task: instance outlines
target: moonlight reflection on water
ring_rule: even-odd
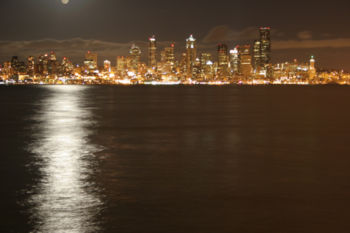
[[[31,146],[31,151],[36,157],[35,165],[40,171],[41,177],[33,191],[30,201],[33,207],[32,212],[33,221],[37,232],[96,232],[99,226],[95,223],[94,218],[100,211],[101,203],[93,184],[90,180],[94,167],[93,161],[94,154],[99,149],[89,143],[88,138],[91,132],[88,128],[93,123],[91,113],[86,109],[81,106],[84,99],[84,87],[66,86],[64,87],[53,87],[49,97],[40,103],[41,107],[34,119],[38,122],[34,128],[35,140]]]

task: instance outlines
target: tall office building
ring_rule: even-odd
[[[164,50],[165,54],[165,58],[166,62],[172,65],[173,67],[175,64],[175,44],[173,43],[169,46],[171,47],[166,47]]]
[[[316,60],[315,60],[314,56],[311,56],[309,68],[309,79],[312,80],[315,78],[317,73],[315,65]]]
[[[27,71],[30,76],[33,76],[35,73],[35,58],[33,56],[29,56],[27,59]]]
[[[163,73],[171,73],[174,71],[175,67],[175,53],[174,48],[175,50],[175,44],[171,44],[170,47],[166,47],[161,53],[161,68]]]
[[[188,71],[186,71],[187,69],[187,53],[182,53],[179,61],[179,71],[184,74]]]
[[[107,60],[105,60],[104,63],[104,71],[107,72],[111,72],[111,61]]]
[[[56,74],[57,72],[58,65],[57,61],[57,57],[54,51],[51,51],[49,56],[48,65],[48,73],[51,74]]]
[[[40,75],[45,74],[47,66],[45,68],[45,60],[46,60],[44,55],[40,55],[38,58],[38,70],[37,70]]]
[[[261,27],[260,30],[260,34],[261,52],[260,56],[261,61],[260,64],[263,68],[271,62],[271,40],[270,36],[271,32],[270,33],[271,29],[270,27]]]
[[[116,66],[117,71],[121,73],[121,72],[125,72],[127,68],[127,61],[126,57],[122,56],[118,56],[116,62],[117,65]]]
[[[237,46],[232,50],[230,50],[230,61],[231,73],[235,75],[239,74],[240,72],[240,68],[241,62],[239,50],[238,51],[239,47]]]
[[[19,68],[19,61],[18,56],[13,56],[11,59],[11,67],[14,72],[17,72]]]
[[[130,52],[129,50],[131,61],[131,65],[130,63],[131,68],[134,72],[138,72],[138,69],[140,65],[141,51],[141,49],[137,46],[134,43],[131,47]]]
[[[243,76],[248,77],[251,75],[252,71],[252,57],[250,53],[251,47],[250,45],[245,45],[240,47],[241,61],[240,69]]]
[[[219,44],[218,47],[217,51],[218,53],[218,71],[222,74],[226,74],[228,69],[228,49],[227,45],[223,44]]]
[[[201,76],[207,81],[213,78],[214,73],[214,69],[212,59],[212,57],[210,53],[202,53],[201,56],[200,62]]]
[[[186,41],[186,69],[187,75],[193,76],[192,75],[193,68],[197,57],[197,50],[196,39],[192,36],[194,35],[190,35],[190,36]]]
[[[155,36],[151,36],[153,37],[149,38],[149,51],[148,64],[150,68],[155,69],[157,65],[157,42]]]
[[[203,67],[207,65],[208,61],[211,61],[212,59],[212,57],[210,53],[202,53],[201,56],[201,60],[200,58],[201,63],[201,67]]]
[[[57,61],[57,57],[54,51],[52,51],[50,52],[50,56],[49,60],[53,62],[56,61]]]
[[[74,67],[72,63],[67,57],[63,57],[60,67],[61,74],[67,75],[71,74],[74,70]]]
[[[262,47],[261,46],[261,42],[260,40],[256,40],[254,43],[253,52],[253,67],[255,71],[259,69],[258,68],[262,65],[261,56]]]
[[[93,70],[97,69],[98,61],[98,57],[97,53],[93,53],[90,51],[89,51],[85,54],[85,58],[84,63],[85,69],[89,70]]]

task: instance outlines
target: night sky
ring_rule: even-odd
[[[320,67],[350,70],[350,34],[349,26],[350,18],[349,10],[350,6],[346,1],[264,1],[256,0],[252,1],[230,0],[203,1],[183,0],[172,1],[156,0],[72,0],[66,6],[59,0],[2,0],[0,11],[1,30],[0,35],[0,61],[9,60],[12,55],[17,55],[23,59],[30,54],[36,56],[54,49],[59,56],[68,56],[78,63],[82,58],[87,50],[97,51],[101,59],[109,59],[115,64],[115,57],[119,55],[126,55],[130,44],[135,42],[145,51],[147,38],[153,34],[157,36],[160,47],[168,45],[172,41],[176,42],[178,54],[183,51],[184,41],[192,32],[198,40],[200,50],[214,52],[216,43],[225,42],[232,49],[236,44],[247,43],[252,43],[257,36],[257,27],[262,26],[272,26],[273,58],[274,62],[289,61],[295,58],[305,62],[310,55],[315,55]]]

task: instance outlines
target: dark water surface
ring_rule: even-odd
[[[70,86],[20,87],[0,87],[0,171],[1,179],[0,202],[0,232],[58,232],[185,233],[313,233],[345,233],[350,231],[350,88],[334,86],[322,87],[99,87]]]

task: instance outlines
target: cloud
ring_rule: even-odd
[[[313,36],[311,31],[302,31],[297,34],[297,35],[299,39],[306,40],[312,39]]]
[[[328,37],[324,37],[324,39],[318,39],[320,40],[313,39],[313,33],[307,30],[301,31],[297,34],[297,39],[284,40],[284,33],[273,29],[272,28],[271,33],[273,50],[296,49],[311,49],[332,48],[336,49],[345,48],[350,48],[350,38],[337,38],[331,39]],[[251,43],[255,40],[259,38],[259,29],[256,27],[248,27],[244,29],[240,30],[232,30],[229,26],[225,25],[221,25],[213,28],[209,32],[204,38],[202,42],[204,43],[206,47],[212,46],[213,43],[223,42],[227,42],[231,41],[237,43],[247,42]]]
[[[273,49],[277,50],[288,49],[310,49],[329,48],[333,48],[337,49],[342,48],[350,48],[350,38],[337,38],[339,39],[334,39],[314,40],[295,40],[277,41],[273,42]]]
[[[209,32],[204,38],[202,42],[205,43],[210,43],[227,42],[231,41],[236,42],[242,42],[251,41],[255,40],[259,38],[259,28],[257,27],[247,27],[241,30],[235,30],[226,25],[222,25],[212,28]],[[278,38],[283,36],[285,34],[274,29],[271,29],[271,33],[272,37]]]
[[[103,59],[109,59],[114,62],[117,56],[128,55],[129,49],[133,43],[137,44],[143,51],[145,55],[148,44],[146,41],[133,41],[125,43],[121,43],[96,40],[91,40],[79,38],[74,38],[65,40],[47,39],[28,41],[0,41],[0,52],[1,60],[9,60],[12,56],[17,55],[22,59],[24,59],[28,56],[36,56],[47,53],[54,50],[59,58],[65,56],[72,58],[73,61],[77,62],[81,62],[86,52],[91,51],[98,53]],[[170,42],[158,42],[160,47],[170,46]]]
[[[147,49],[148,45],[147,41],[132,41],[124,43],[113,42],[98,40],[93,40],[78,38],[64,40],[47,39],[28,41],[0,41],[0,58],[1,62],[12,59],[10,58],[15,55],[19,56],[21,60],[25,60],[29,55],[37,57],[37,56],[54,50],[59,58],[66,56],[70,58],[75,63],[82,63],[85,53],[90,50],[99,54],[99,60],[100,64],[106,59],[111,60],[114,65],[117,57],[118,56],[128,55],[130,47],[133,43],[137,44],[143,52],[142,54],[142,58],[145,62],[147,58]],[[331,51],[337,51],[338,56],[347,56],[348,52],[344,52],[346,48],[350,49],[350,38],[345,38],[331,39],[327,38],[322,40],[317,40],[313,39],[307,40],[272,40],[272,47],[275,55],[282,54],[281,57],[286,57],[289,55],[297,56],[297,54],[304,54],[307,50],[307,53],[313,52],[312,53],[325,51],[328,49],[334,49]],[[208,51],[215,54],[215,45],[212,43],[204,43],[200,41],[199,44],[200,51]],[[252,37],[249,30],[243,30],[239,33],[235,33],[241,38],[245,38]],[[184,43],[179,43],[176,47],[176,51],[177,55],[184,51]],[[169,46],[170,42],[166,41],[158,41],[159,51],[165,46]],[[222,33],[223,37],[208,37],[206,41],[211,41],[225,38],[226,33]],[[223,32],[228,31],[221,28]]]
[[[249,27],[239,31],[240,30],[234,30],[229,27],[229,26],[225,25],[221,25],[216,27],[215,27],[209,31],[209,32],[204,38],[202,42],[205,43],[213,43],[229,41],[233,41],[252,40],[258,38],[258,29],[254,27]]]

